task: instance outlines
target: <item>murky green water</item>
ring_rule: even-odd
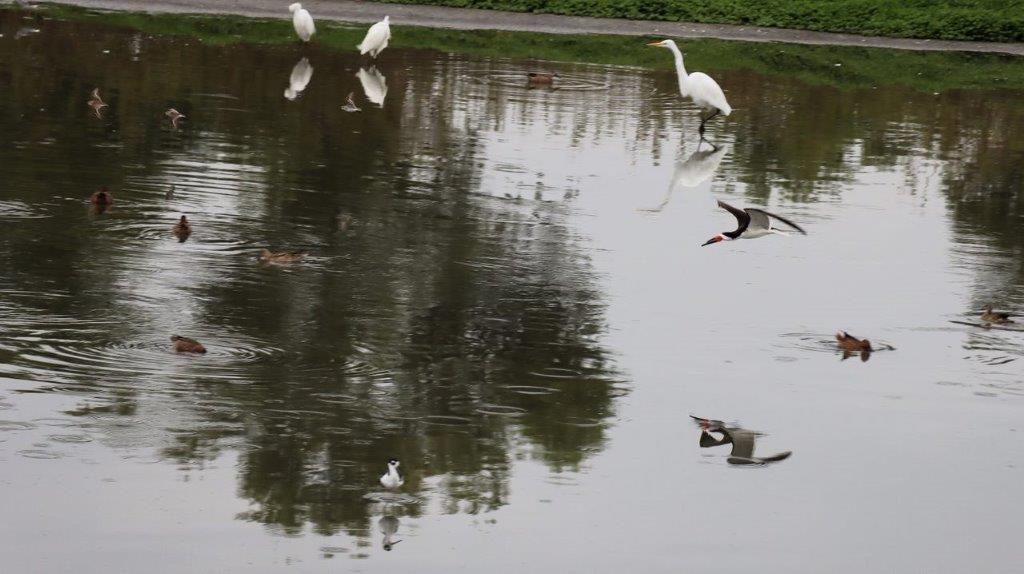
[[[696,111],[679,100],[671,71],[506,59],[409,48],[386,50],[375,70],[362,70],[354,52],[292,45],[221,44],[5,13],[0,21],[0,332],[0,547],[4,572],[524,571],[832,571],[1006,572],[1016,567],[1024,411],[1024,331],[973,327],[984,304],[1024,312],[1024,90],[998,86],[931,90],[909,80],[828,82],[765,68],[715,69],[708,58],[691,66],[715,72],[736,111],[708,128],[720,151],[695,145]],[[713,204],[716,197],[738,205],[765,205],[801,223],[810,235],[698,246],[735,222]],[[840,328],[894,347],[865,361],[840,359],[831,335]],[[741,433],[734,454],[704,438],[690,414],[769,434]],[[288,267],[261,264],[256,253],[262,248],[309,250],[306,260]],[[401,458],[407,481],[398,494],[376,484],[389,455]],[[560,90],[526,89],[524,70],[557,69],[565,80]],[[176,355],[169,345],[173,333],[195,337],[210,349],[204,356]],[[888,53],[836,50],[836,63],[859,69]],[[104,212],[89,208],[88,196],[109,185],[116,203]],[[182,213],[195,230],[183,244],[170,231]],[[967,66],[982,57],[986,73],[1000,68],[987,57],[934,55]],[[730,465],[787,451],[793,456],[766,465]],[[98,115],[85,103],[96,86],[108,105]],[[176,130],[162,113],[171,106],[187,115]],[[760,56],[786,46],[730,45]],[[341,110],[349,91],[362,112]]]

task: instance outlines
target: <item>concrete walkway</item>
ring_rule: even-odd
[[[311,0],[302,4],[318,19],[358,23],[373,22],[388,14],[394,26],[408,25],[458,29],[481,29],[538,32],[558,34],[606,34],[682,38],[714,38],[730,40],[872,47],[916,50],[994,52],[1024,56],[1024,43],[1000,43],[902,39],[743,26],[641,21],[536,14],[342,0]],[[287,7],[291,0],[67,0],[59,3],[102,9],[163,13],[230,14],[246,16],[285,19],[290,17]]]

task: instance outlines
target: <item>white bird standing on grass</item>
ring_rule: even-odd
[[[687,74],[683,61],[683,55],[673,40],[668,40],[649,43],[648,46],[667,48],[674,54],[680,92],[682,96],[691,98],[696,105],[707,111],[711,112],[708,116],[702,117],[699,132],[702,139],[704,134],[706,122],[719,114],[727,116],[731,113],[732,109],[728,103],[722,89],[716,81],[706,74],[699,72]]]
[[[293,15],[293,25],[296,33],[303,42],[308,42],[315,32],[315,25],[312,17],[308,11],[302,8],[301,3],[294,3],[289,6],[289,9]]]
[[[357,47],[362,55],[369,54],[372,58],[376,58],[378,54],[384,50],[387,46],[391,36],[389,22],[389,16],[385,16],[383,20],[372,25],[369,29],[363,41]]]

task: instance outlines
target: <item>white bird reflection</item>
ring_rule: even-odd
[[[384,536],[382,546],[385,551],[391,551],[394,545],[402,540],[393,540],[400,525],[400,521],[396,516],[386,515],[381,517],[378,523],[378,527]]]
[[[289,81],[289,87],[285,89],[284,96],[289,100],[295,100],[306,88],[313,74],[313,68],[309,63],[308,59],[303,57],[292,69]]]
[[[660,212],[667,206],[675,189],[680,187],[689,188],[696,187],[709,180],[714,176],[730,147],[726,144],[702,150],[702,141],[695,151],[686,160],[676,162],[671,182],[663,200],[657,207],[640,209],[645,212]]]
[[[360,68],[356,75],[360,81],[367,99],[372,103],[382,108],[387,92],[386,78],[373,66],[366,68]]]

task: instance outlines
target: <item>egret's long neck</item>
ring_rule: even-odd
[[[683,60],[683,56],[677,46],[670,44],[669,48],[674,55],[679,87],[681,94],[685,96],[687,92],[686,87],[688,77]]]

